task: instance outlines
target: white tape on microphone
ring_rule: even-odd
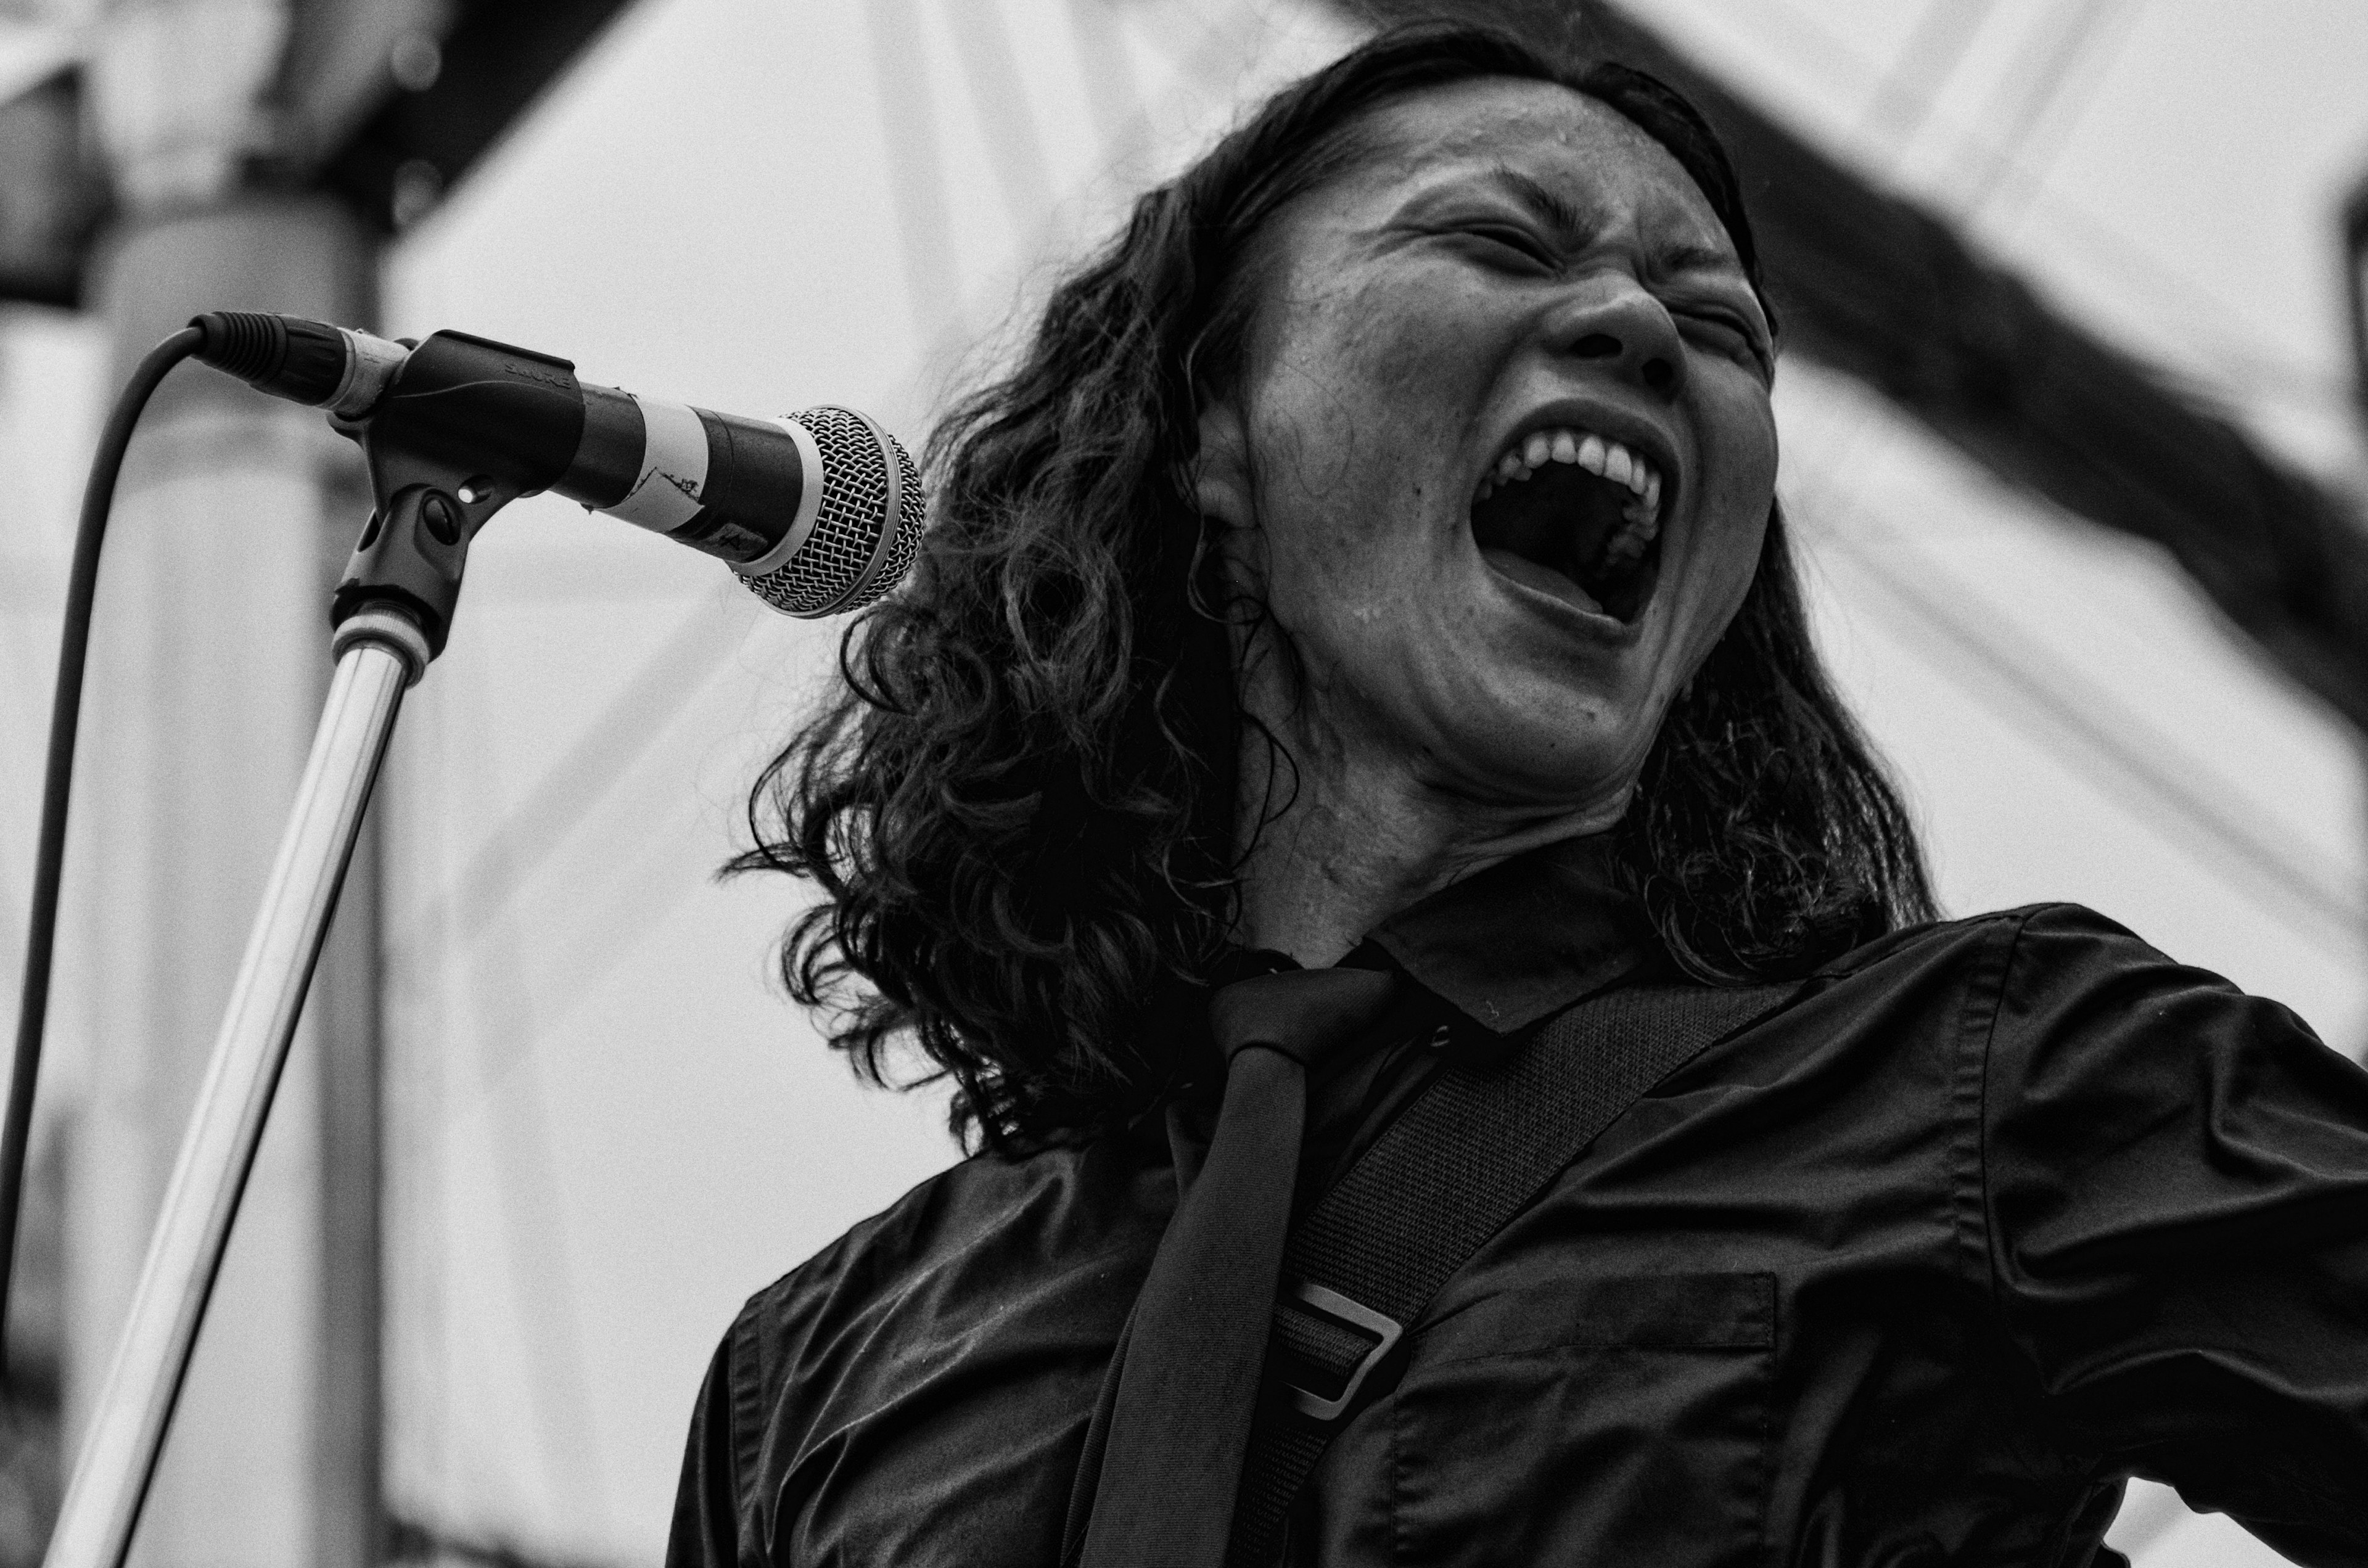
[[[702,509],[701,496],[709,462],[708,436],[695,410],[684,404],[629,393],[640,408],[643,424],[643,451],[640,474],[625,499],[604,510],[638,526],[666,534],[681,526]]]
[[[781,567],[803,547],[814,530],[826,484],[822,455],[813,432],[796,417],[783,416],[773,421],[790,437],[799,451],[803,468],[798,508],[788,531],[768,554],[757,560],[734,565],[732,569],[745,578],[758,578]]]

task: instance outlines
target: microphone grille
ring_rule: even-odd
[[[743,577],[747,586],[775,608],[795,617],[813,618],[852,611],[870,604],[893,588],[910,567],[926,525],[926,506],[916,465],[900,442],[864,415],[842,407],[821,406],[787,416],[811,434],[821,457],[820,496],[811,532],[787,561],[761,575]]]

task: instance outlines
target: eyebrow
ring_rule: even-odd
[[[1513,194],[1565,242],[1576,242],[1584,239],[1592,226],[1579,208],[1558,191],[1518,169],[1500,164],[1489,170],[1492,176]]]

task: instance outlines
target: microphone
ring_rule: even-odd
[[[571,361],[457,332],[441,331],[415,345],[298,317],[222,311],[192,318],[204,338],[194,357],[272,395],[324,409],[341,430],[395,441],[405,454],[483,476],[459,491],[464,505],[551,491],[724,560],[754,593],[778,611],[808,619],[855,610],[887,593],[910,567],[925,526],[926,506],[916,470],[902,443],[863,414],[825,405],[772,421],[725,415],[578,381]]]

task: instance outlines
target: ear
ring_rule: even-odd
[[[1230,529],[1248,529],[1256,524],[1245,421],[1235,401],[1228,397],[1209,402],[1201,410],[1198,421],[1198,451],[1192,473],[1193,503],[1200,515],[1214,518]]]

